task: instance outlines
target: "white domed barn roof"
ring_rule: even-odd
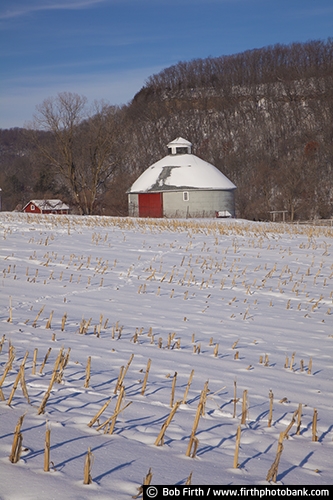
[[[214,166],[191,153],[191,143],[183,138],[179,137],[168,144],[168,148],[169,154],[146,169],[130,188],[128,193],[158,192],[165,191],[194,189],[215,190],[232,190],[237,188],[227,177]]]

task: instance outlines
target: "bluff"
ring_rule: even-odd
[[[186,137],[194,146],[194,153],[218,168],[237,186],[236,203],[236,215],[243,218],[267,220],[271,210],[287,210],[289,220],[333,217],[333,39],[283,45],[276,45],[248,51],[239,54],[181,62],[150,77],[128,105],[122,107],[114,114],[122,125],[113,130],[112,140],[119,146],[116,152],[117,168],[99,191],[95,208],[96,213],[126,215],[126,190],[147,167],[165,155],[165,145],[176,136]],[[13,129],[9,131],[0,131],[0,180],[5,196],[6,209],[13,209],[16,204],[34,196],[63,194],[69,203],[70,195],[59,176],[38,152],[23,129]],[[52,134],[41,134],[41,140],[52,141]]]

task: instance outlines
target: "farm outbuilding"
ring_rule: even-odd
[[[49,199],[47,200],[31,200],[23,207],[22,211],[26,213],[49,214],[69,214],[69,206],[64,203],[58,199]]]
[[[179,137],[167,145],[168,149],[168,155],[147,168],[133,184],[128,191],[129,215],[135,217],[158,217],[177,218],[202,217],[206,218],[213,217],[235,217],[235,203],[234,196],[236,187],[224,174],[211,164],[192,154],[192,144],[185,139]]]

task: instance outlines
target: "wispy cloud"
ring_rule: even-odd
[[[34,12],[42,11],[61,10],[78,10],[93,7],[98,4],[108,3],[110,4],[123,3],[135,4],[139,0],[64,0],[60,1],[48,0],[37,0],[29,2],[27,0],[18,5],[12,6],[13,0],[9,1],[5,0],[0,7],[0,20],[22,17]],[[140,0],[143,4],[156,6],[157,5],[177,5],[181,4],[186,5],[200,4],[204,5],[218,3],[222,2],[226,3],[233,2],[240,2],[245,0]]]
[[[44,0],[39,2],[31,3],[27,5],[26,3],[12,7],[12,5],[0,13],[0,19],[7,19],[21,17],[29,14],[33,12],[43,11],[50,10],[76,10],[84,8],[88,8],[98,4],[104,3],[109,0],[70,0],[57,2]]]

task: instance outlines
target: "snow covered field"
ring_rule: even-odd
[[[192,485],[268,485],[267,475],[276,455],[279,436],[289,426],[295,411],[301,407],[301,422],[297,417],[283,444],[276,482],[285,485],[333,485],[333,229],[325,228],[216,220],[179,221],[63,216],[33,216],[22,214],[0,213],[1,300],[0,365],[1,394],[0,410],[0,500],[27,499],[128,499],[136,494],[150,468],[154,485],[184,484],[192,472]],[[15,427],[22,414],[22,454],[17,464],[9,462]],[[67,360],[43,407],[57,357],[62,351]],[[93,452],[92,484],[83,485],[83,470],[88,448]],[[193,426],[201,395],[205,401],[190,453],[188,449]],[[50,432],[50,472],[44,472],[44,443],[47,428]],[[174,405],[181,402],[158,447],[155,442]],[[111,420],[122,391],[116,389],[118,377],[123,373],[124,396],[116,420]],[[19,382],[13,392],[26,351],[28,355],[23,369],[27,395]],[[234,467],[236,432],[241,424],[238,467]],[[93,425],[87,425],[108,400],[108,405]],[[109,419],[115,425],[111,435],[108,427],[97,428]],[[86,379],[88,358],[91,358],[90,379]],[[15,356],[4,380],[11,352]],[[272,421],[269,427],[270,400],[273,405]],[[186,396],[186,388],[192,371],[193,377]],[[42,364],[49,349],[50,353],[44,368]],[[206,395],[202,392],[207,381],[209,390]],[[318,423],[313,427],[314,413]]]

